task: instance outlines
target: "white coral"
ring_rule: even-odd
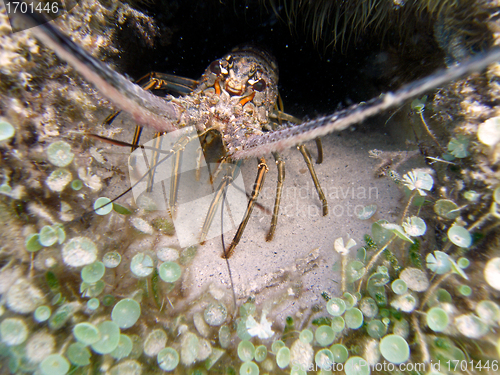
[[[271,328],[272,323],[266,319],[266,313],[262,313],[261,319],[259,324],[253,317],[254,316],[249,316],[246,321],[246,325],[248,332],[252,337],[257,335],[261,339],[266,339],[272,337],[274,333]]]

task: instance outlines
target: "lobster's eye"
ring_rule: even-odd
[[[251,85],[255,91],[261,92],[265,90],[267,86],[266,81],[263,79],[259,79],[258,81]]]
[[[221,74],[221,69],[220,62],[218,59],[210,64],[209,68],[211,72],[217,75]]]
[[[230,63],[228,62],[229,61],[221,60],[219,65],[220,69],[220,72],[225,75],[229,74],[229,70],[231,67]]]

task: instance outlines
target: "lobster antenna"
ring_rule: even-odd
[[[227,185],[223,187],[223,196],[221,206],[221,242],[224,255],[224,257],[227,267],[230,281],[232,290],[233,300],[233,313],[236,314],[236,309],[237,305],[235,291],[234,286],[231,269],[230,267],[229,260],[227,256],[224,238],[223,222],[224,210],[224,206],[226,198]]]
[[[57,56],[68,63],[89,82],[93,84],[98,90],[118,107],[131,115],[137,123],[151,127],[159,131],[173,131],[177,129],[174,124],[179,120],[180,110],[177,106],[162,99],[143,89],[139,86],[131,82],[127,78],[111,69],[104,63],[96,59],[75,43],[40,15],[35,13],[24,13],[18,12],[13,14],[16,25],[25,29],[32,28],[33,35],[44,44],[55,52]]]

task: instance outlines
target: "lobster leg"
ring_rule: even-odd
[[[241,162],[233,164],[225,160],[221,162],[227,167],[229,166],[231,168],[229,172],[223,177],[221,182],[217,189],[213,198],[206,217],[203,225],[199,240],[202,245],[205,241],[207,236],[218,208],[224,195],[224,192],[231,183],[232,183],[236,173],[239,168]]]
[[[183,150],[180,150],[174,153],[174,157],[172,161],[173,164],[172,169],[172,176],[170,180],[169,201],[169,207],[172,217],[175,217],[177,198],[178,194],[179,182],[180,174],[179,173],[182,161]]]
[[[265,176],[269,169],[264,158],[260,158],[259,161],[257,178],[256,179],[250,200],[249,200],[245,214],[243,219],[239,226],[237,231],[228,249],[224,252],[223,257],[227,259],[231,256],[239,242],[250,217],[254,206],[260,192],[263,186],[265,180]]]
[[[277,184],[276,194],[270,229],[266,237],[266,241],[270,241],[273,239],[277,224],[279,209],[282,193],[283,188],[283,184],[285,177],[285,164],[281,157],[277,152],[272,152],[275,159],[278,171]]]
[[[321,164],[323,161],[323,150],[322,143],[320,138],[316,138],[315,141],[317,148],[317,155],[316,164]]]
[[[325,196],[318,180],[312,161],[310,154],[307,148],[302,144],[296,146],[302,154],[310,173],[312,179],[320,199],[322,203],[322,208],[323,216],[326,216],[328,213],[328,204]]]

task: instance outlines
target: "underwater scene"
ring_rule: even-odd
[[[83,0],[76,2],[1,2],[0,11],[0,374],[68,375],[211,374],[346,374],[497,374],[500,356],[500,60],[424,87],[424,78],[441,69],[440,77],[474,59],[480,62],[500,45],[500,3],[496,0],[357,0],[139,1]],[[376,106],[402,92],[400,88],[417,86],[418,93],[377,110]],[[53,20],[35,28],[24,27],[30,9]]]

